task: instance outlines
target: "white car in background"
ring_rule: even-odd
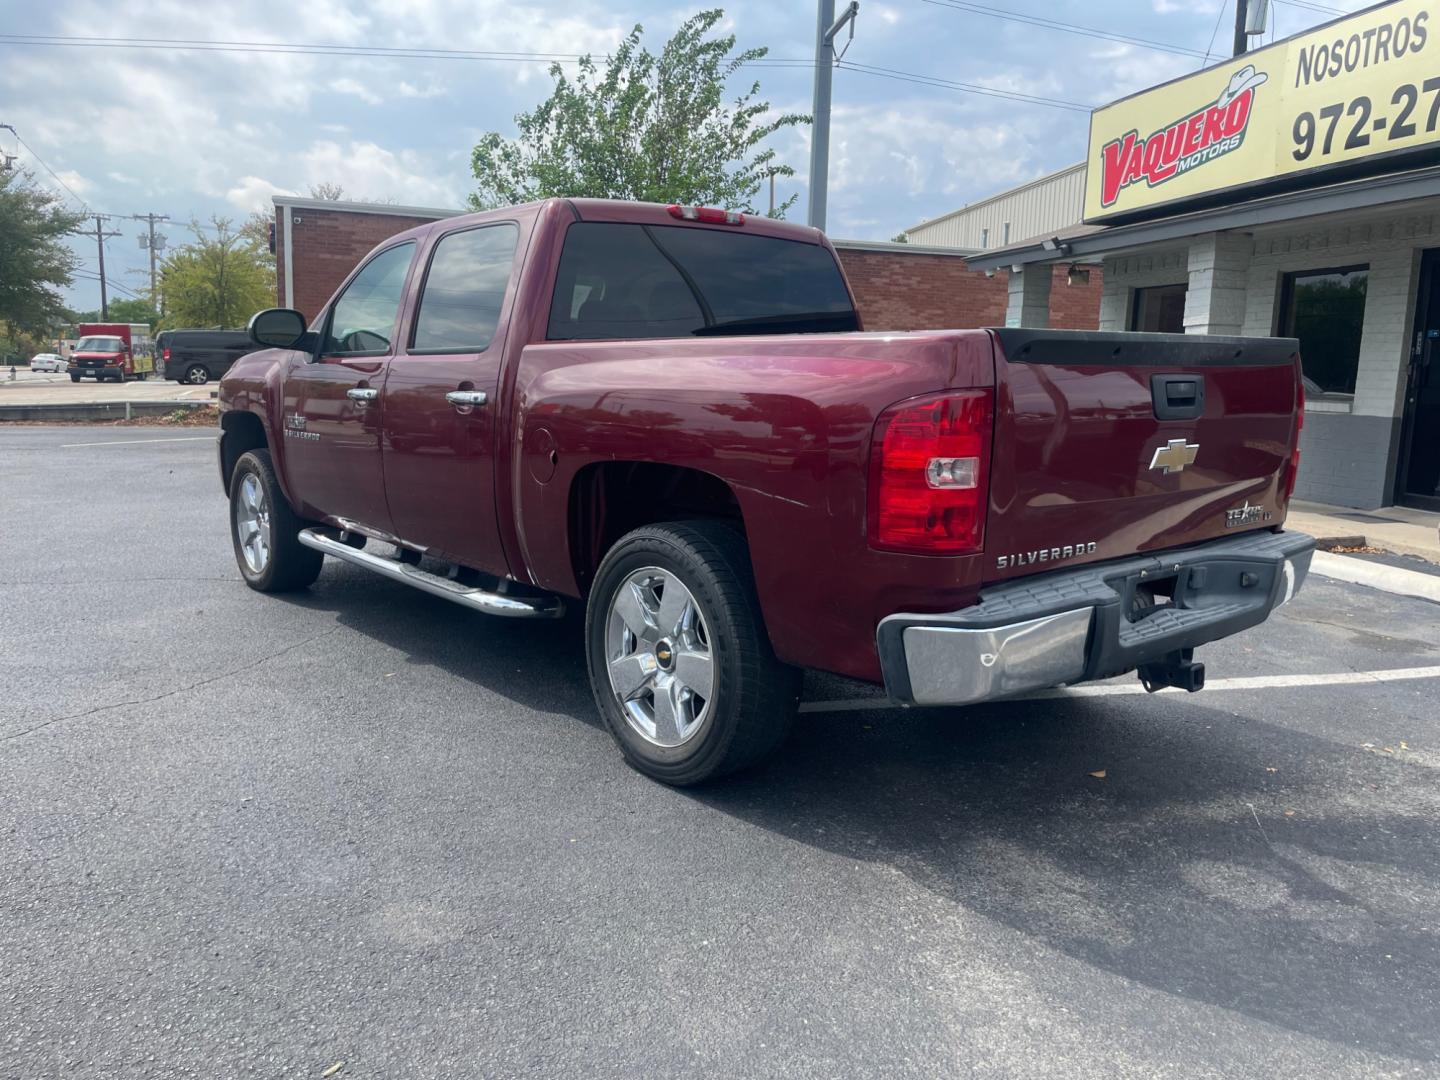
[[[30,371],[35,372],[49,372],[64,373],[68,367],[68,363],[62,356],[52,353],[43,353],[33,356],[30,362]]]

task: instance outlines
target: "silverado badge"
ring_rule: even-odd
[[[1166,475],[1182,471],[1187,466],[1195,462],[1199,448],[1198,442],[1193,444],[1182,438],[1169,440],[1166,445],[1155,450],[1149,467],[1152,470],[1161,468]]]
[[[318,441],[320,437],[319,433],[307,431],[307,418],[302,414],[295,413],[285,416],[285,424],[284,433],[286,437],[310,441]]]

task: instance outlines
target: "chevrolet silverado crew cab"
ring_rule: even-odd
[[[326,554],[497,617],[554,618],[579,605],[595,703],[629,763],[667,783],[695,783],[758,761],[784,738],[806,667],[880,684],[905,705],[962,705],[1137,671],[1147,688],[1202,686],[1195,647],[1258,624],[1294,594],[1309,569],[1313,540],[1281,529],[1296,476],[1303,402],[1296,341],[1027,329],[866,333],[833,249],[818,230],[716,209],[578,200],[548,201],[430,223],[386,240],[359,264],[312,323],[284,308],[258,313],[249,326],[259,350],[239,359],[220,384],[220,466],[239,571],[260,592],[302,589],[315,582]]]

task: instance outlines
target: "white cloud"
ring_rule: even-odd
[[[237,185],[226,192],[225,198],[230,205],[245,213],[267,210],[272,206],[271,197],[276,194],[292,195],[297,193],[262,178],[253,176],[244,176]]]
[[[1219,11],[1220,3],[1216,0],[1153,0],[1153,9],[1157,14],[1166,15],[1179,13],[1199,15],[1214,15]]]
[[[97,185],[72,169],[60,169],[56,174],[63,184],[78,195],[89,193],[95,190]]]
[[[424,87],[418,87],[402,79],[397,86],[397,92],[402,98],[423,99],[437,97],[446,94],[444,88],[434,84],[430,84]]]
[[[373,105],[378,104],[384,99],[358,80],[353,78],[346,77],[333,80],[329,83],[329,89],[335,93],[356,97],[368,104]]]
[[[337,182],[344,186],[347,197],[365,199],[392,199],[399,204],[457,208],[462,204],[464,188],[459,175],[437,167],[423,155],[408,149],[393,151],[369,141],[352,141],[345,145],[329,140],[314,142],[302,157],[302,170],[306,184]]]

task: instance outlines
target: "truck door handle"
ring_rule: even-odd
[[[379,395],[378,389],[370,388],[351,388],[346,391],[347,398],[363,405],[375,400]]]
[[[485,405],[489,399],[485,391],[472,391],[458,390],[445,393],[446,400],[455,407],[471,407]]]

